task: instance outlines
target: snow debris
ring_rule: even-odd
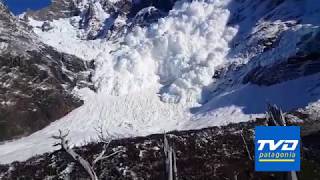
[[[319,88],[315,88],[315,82],[319,82],[319,74],[303,77],[266,87],[249,84],[235,83],[225,87],[221,86],[222,92],[212,96],[208,96],[205,104],[200,104],[203,97],[203,89],[207,88],[213,93],[216,89],[210,87],[215,80],[211,78],[218,69],[231,63],[246,65],[252,57],[263,65],[270,65],[280,59],[284,59],[296,52],[296,45],[302,36],[315,27],[306,24],[289,29],[295,23],[271,18],[263,22],[256,22],[254,18],[268,9],[268,4],[262,2],[257,8],[244,8],[242,27],[228,25],[232,12],[229,3],[234,1],[224,0],[188,1],[181,0],[176,3],[169,15],[146,27],[134,27],[131,32],[113,42],[105,39],[89,40],[82,40],[78,25],[79,17],[55,20],[50,23],[53,28],[47,31],[41,31],[42,22],[29,19],[37,34],[43,42],[54,47],[59,51],[75,55],[89,61],[94,60],[96,69],[92,77],[97,93],[87,88],[79,89],[74,89],[74,93],[84,99],[84,105],[76,109],[61,119],[54,122],[47,127],[27,137],[0,145],[0,163],[7,163],[16,160],[25,160],[31,156],[53,150],[51,136],[60,129],[64,130],[69,129],[70,143],[77,145],[98,139],[94,128],[101,125],[113,135],[124,137],[136,136],[173,130],[194,129],[217,125],[225,125],[229,123],[245,121],[261,116],[265,109],[265,105],[267,101],[277,104],[285,110],[302,107],[319,99],[320,93]],[[276,48],[265,52],[261,49],[254,49],[259,42],[259,37],[266,40],[278,35],[284,31]],[[299,6],[293,6],[290,1],[286,2],[273,9],[273,13],[284,17],[282,9],[294,10]],[[314,9],[303,16],[303,22],[315,23],[316,18],[307,18],[316,13]],[[310,6],[312,0],[308,0],[306,4]],[[292,10],[288,16],[296,13]],[[253,68],[257,63],[247,68]],[[266,28],[271,24],[273,28]],[[273,42],[266,42],[268,46]]]

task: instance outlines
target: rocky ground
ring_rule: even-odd
[[[177,164],[178,178],[187,180],[212,179],[285,179],[285,173],[259,173],[254,171],[254,161],[249,158],[254,155],[254,127],[258,125],[266,125],[265,120],[261,119],[260,120],[220,127],[214,127],[198,130],[175,132],[168,133],[169,140],[174,146],[177,156]],[[155,134],[145,137],[139,137],[115,140],[111,144],[107,151],[110,153],[120,150],[124,151],[111,158],[102,161],[96,165],[95,171],[100,179],[151,179],[153,180],[165,178],[165,169],[163,147],[164,134]],[[89,179],[85,171],[64,151],[59,150],[54,152],[34,157],[25,162],[15,162],[9,165],[0,165],[0,178],[5,179]],[[320,138],[320,131],[302,137],[302,160],[301,171],[298,173],[299,179],[316,179],[320,177],[320,143],[316,140]],[[95,143],[80,147],[76,147],[75,150],[90,162],[101,152],[104,143]],[[241,131],[249,148],[250,156],[246,150],[245,145],[241,135]]]

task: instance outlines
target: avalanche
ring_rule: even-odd
[[[61,51],[79,56],[87,60],[96,59],[96,71],[92,78],[98,91],[95,93],[88,89],[75,89],[74,92],[85,100],[85,104],[65,117],[53,123],[44,129],[30,136],[0,146],[1,153],[0,162],[7,162],[14,160],[23,160],[33,155],[52,150],[50,136],[60,129],[70,129],[71,142],[78,144],[95,139],[96,135],[94,128],[101,125],[111,133],[120,136],[127,136],[146,135],[151,133],[160,132],[183,128],[183,124],[189,121],[192,115],[188,109],[198,104],[202,87],[209,84],[216,67],[227,61],[225,57],[229,49],[228,44],[238,30],[226,26],[230,14],[226,7],[228,1],[212,1],[208,2],[196,1],[191,3],[182,1],[177,3],[167,17],[161,19],[156,23],[144,28],[136,27],[118,43],[107,42],[102,40],[87,41],[81,40],[76,27],[67,21],[75,21],[77,17],[70,19],[60,19],[53,22],[53,29],[47,32],[42,32],[39,28],[35,28],[36,32],[43,41]],[[31,24],[35,27],[42,23],[31,19]],[[24,154],[16,154],[23,148]]]
[[[232,50],[231,46],[235,44],[234,39],[238,33],[245,33],[236,26],[227,26],[231,14],[229,5],[230,1],[222,0],[209,0],[205,1],[178,1],[167,17],[163,18],[147,27],[135,27],[127,34],[116,41],[108,41],[104,39],[90,40],[82,40],[77,23],[79,17],[55,20],[52,23],[53,29],[43,33],[38,27],[34,29],[42,41],[54,47],[60,51],[76,55],[86,60],[95,60],[96,70],[92,77],[96,92],[86,88],[80,89],[74,89],[74,94],[79,96],[85,101],[84,105],[43,129],[27,137],[0,145],[0,163],[5,163],[17,160],[24,160],[34,155],[53,150],[53,140],[49,137],[61,130],[70,130],[70,141],[76,145],[95,140],[97,135],[94,128],[101,126],[112,134],[121,137],[145,135],[164,131],[201,128],[216,125],[223,125],[233,122],[245,121],[261,115],[266,101],[275,102],[287,102],[286,109],[303,107],[319,98],[320,87],[315,88],[313,82],[320,80],[318,75],[288,81],[266,88],[262,86],[247,84],[224,86],[226,84],[223,80],[221,88],[215,89],[213,83],[216,81],[212,77],[218,70],[232,63],[241,64],[247,64],[249,58],[259,54],[258,58],[265,59],[270,55],[265,55],[256,49],[246,56],[233,56],[229,55],[248,50],[247,44]],[[204,90],[223,92],[212,97],[204,94]],[[291,52],[294,46],[284,46],[280,51]],[[30,19],[30,24],[35,27],[43,23]],[[271,30],[261,35],[261,37],[277,34]],[[294,90],[284,96],[280,96],[288,89]],[[314,88],[310,91],[304,90],[307,88]],[[104,13],[101,18],[108,17]],[[299,96],[298,100],[294,99]]]

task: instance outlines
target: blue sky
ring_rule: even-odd
[[[40,9],[47,6],[51,3],[51,0],[4,0],[4,2],[14,14],[20,14],[24,12],[28,9],[32,9],[35,10]]]

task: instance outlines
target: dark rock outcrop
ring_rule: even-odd
[[[30,11],[26,13],[25,17],[31,17],[36,20],[41,21],[51,21],[55,19],[72,17],[77,16],[81,16],[77,26],[81,31],[82,29],[81,38],[85,40],[92,40],[100,38],[116,38],[120,35],[127,32],[127,28],[131,28],[134,26],[144,26],[157,21],[160,18],[165,16],[172,8],[176,0],[156,1],[158,0],[138,1],[124,0],[113,2],[107,0],[91,1],[75,0],[77,1],[59,0],[53,0],[52,4],[46,8],[36,11]],[[146,11],[146,9],[150,9],[150,11]]]
[[[299,49],[296,54],[288,58],[284,61],[279,60],[280,63],[277,63],[266,66],[258,66],[250,71],[243,79],[243,83],[248,83],[248,82],[259,85],[264,85],[268,86],[290,80],[305,76],[312,75],[320,72],[320,31],[315,32],[311,32],[307,34],[298,42],[297,47]]]
[[[88,81],[88,67],[86,63],[80,59],[73,56],[57,52],[56,50],[40,42],[29,27],[12,16],[5,6],[0,3],[0,141],[27,135],[44,127],[53,121],[65,116],[69,112],[82,104],[81,100],[71,94],[72,88],[80,84],[83,85]]]
[[[41,21],[47,21],[47,20],[51,21],[55,19],[71,17],[74,16],[79,15],[80,11],[79,10],[76,6],[73,0],[52,0],[51,5],[47,7],[40,10],[34,11],[31,10],[26,12],[27,17],[28,16],[32,16],[35,19]]]

